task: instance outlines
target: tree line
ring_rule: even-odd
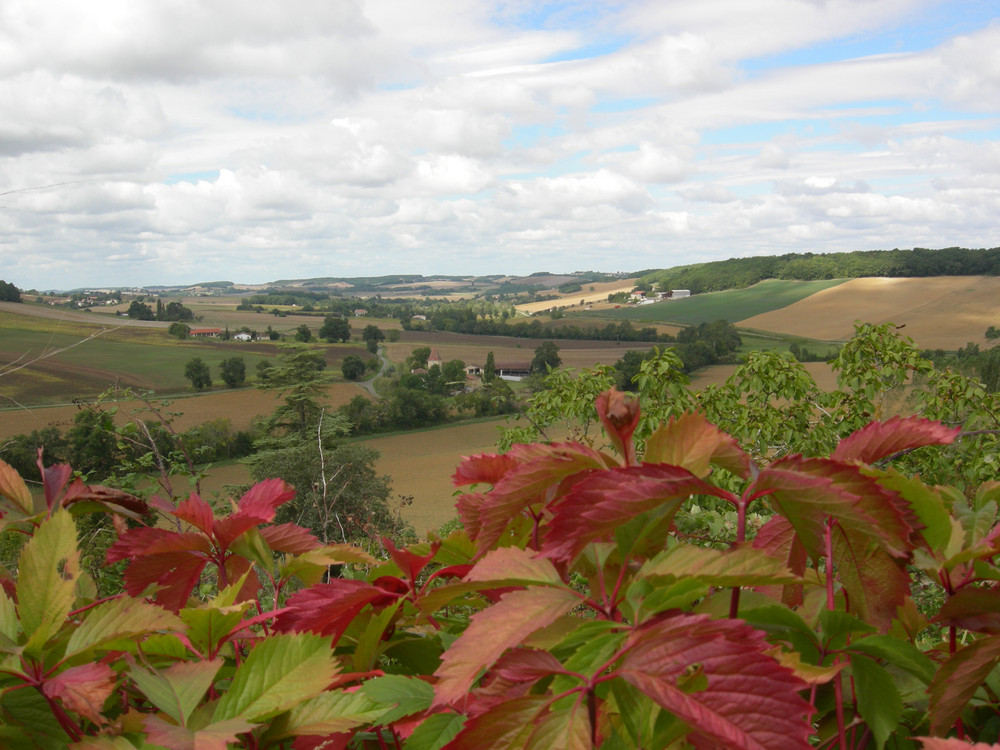
[[[910,277],[1000,275],[1000,248],[974,249],[953,247],[942,249],[917,248],[820,254],[808,253],[791,253],[775,256],[736,258],[647,272],[640,279],[639,286],[649,288],[655,285],[660,289],[689,289],[693,294],[746,287],[768,279],[807,280],[871,277]]]

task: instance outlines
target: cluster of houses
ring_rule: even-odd
[[[664,300],[672,300],[691,297],[691,290],[681,289],[667,291],[655,292],[633,291],[630,295],[630,301],[637,304],[650,304]]]
[[[221,328],[191,328],[188,335],[193,338],[217,338],[221,336],[223,332]],[[244,331],[231,335],[231,340],[247,342],[252,340],[252,335]]]
[[[494,363],[494,374],[502,380],[519,381],[531,374],[531,363],[528,359],[524,361],[512,361],[508,362],[498,361]],[[440,368],[444,363],[436,347],[432,347],[427,363],[428,368],[436,365]],[[474,364],[468,364],[465,369],[467,377],[482,377],[484,365]],[[421,373],[426,371],[419,369],[414,373]]]

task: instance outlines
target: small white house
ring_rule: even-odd
[[[252,335],[247,332],[239,332],[232,336],[232,339],[237,341],[248,342],[252,340]]]
[[[686,298],[691,296],[690,290],[684,289],[676,289],[671,291],[671,295],[672,299]]]

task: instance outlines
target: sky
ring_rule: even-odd
[[[993,0],[534,0],[0,0],[0,277],[26,290],[193,283],[222,280],[251,284],[323,276],[511,274],[634,271],[743,256],[921,247],[1000,246],[1000,6]]]

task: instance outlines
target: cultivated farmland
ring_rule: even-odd
[[[745,318],[734,318],[740,326],[798,336],[829,340],[843,340],[853,335],[853,323],[858,320],[873,323],[892,322],[906,327],[901,331],[923,348],[954,350],[971,341],[984,347],[993,345],[983,336],[990,324],[1000,326],[1000,277],[934,277],[929,278],[867,278],[855,279],[817,293],[782,309]]]
[[[634,323],[647,322],[658,322],[691,325],[723,319],[732,322],[770,311],[778,310],[825,289],[842,284],[844,280],[802,281],[769,280],[745,289],[731,290],[701,294],[688,298],[664,301],[646,305],[626,306],[617,309],[578,313],[582,317],[594,317],[613,320],[629,320]]]

